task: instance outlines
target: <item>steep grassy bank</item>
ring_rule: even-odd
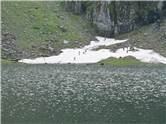
[[[99,62],[101,65],[103,64],[117,66],[124,66],[137,65],[144,64],[138,60],[134,59],[136,58],[131,57],[119,58],[119,59],[111,57],[110,58],[103,60]]]
[[[2,33],[10,32],[15,38],[16,45],[21,51],[25,51],[29,53],[31,57],[32,56],[45,55],[56,54],[60,52],[60,49],[67,47],[80,47],[80,46],[85,44],[91,40],[92,38],[93,31],[87,21],[85,20],[80,16],[75,15],[69,12],[64,11],[63,8],[62,2],[53,1],[45,2],[39,2],[35,1],[31,2],[21,2],[3,1],[2,4]],[[71,42],[68,42],[63,40],[67,40]],[[4,43],[2,39],[2,44]]]

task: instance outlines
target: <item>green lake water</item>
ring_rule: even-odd
[[[39,65],[9,64],[7,65],[2,65],[1,78],[1,108],[2,124],[166,124],[166,66],[136,67],[118,67],[95,65]]]

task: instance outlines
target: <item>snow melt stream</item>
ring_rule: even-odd
[[[152,50],[148,50],[137,48],[135,46],[134,51],[130,51],[128,47],[124,48],[121,48],[114,52],[113,52],[108,49],[93,50],[101,46],[109,46],[115,44],[116,44],[128,41],[126,40],[118,40],[107,38],[96,36],[97,41],[91,41],[90,44],[85,46],[81,48],[67,49],[63,49],[61,53],[59,55],[55,56],[45,57],[41,57],[33,59],[23,59],[18,61],[20,62],[32,64],[42,64],[46,63],[50,64],[57,63],[65,64],[66,63],[96,63],[104,59],[106,59],[110,57],[120,58],[121,57],[132,56],[139,60],[143,62],[154,63],[161,63],[166,64],[166,58],[157,53]]]

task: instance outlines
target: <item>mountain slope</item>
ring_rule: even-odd
[[[61,48],[68,47],[78,47],[87,43],[92,37],[93,31],[87,21],[80,16],[75,15],[69,12],[64,11],[62,6],[62,2],[51,1],[47,2],[36,2],[38,1],[30,2],[20,2],[2,1],[2,35],[6,40],[2,40],[2,44],[5,44],[7,40],[9,43],[9,45],[3,45],[5,46],[10,46],[10,37],[14,37],[15,41],[15,45],[20,51],[24,51],[25,54],[22,56],[33,57],[42,55],[46,56],[51,54],[55,54],[59,53]],[[2,57],[6,58],[12,57],[4,52],[10,52],[10,49],[11,48],[5,48],[9,50],[9,51],[4,51],[2,46]],[[16,57],[18,58],[22,57],[21,55]],[[64,40],[70,41],[69,43],[65,41]],[[17,56],[15,54],[12,58]]]
[[[99,34],[104,36],[111,37],[131,31],[136,30],[145,25],[150,24],[162,19],[162,18],[166,17],[166,2],[164,1],[94,1],[76,1],[72,2],[66,2],[66,6],[67,10],[80,14],[80,15],[85,14],[87,19],[95,26]]]
[[[105,47],[101,47],[97,49],[99,49],[104,48],[112,50],[110,51],[115,51],[120,48],[129,47],[129,46],[132,48],[136,47],[138,48],[149,49],[153,50],[163,56],[166,57],[166,20],[163,20],[161,24],[160,23],[160,27],[156,28],[156,23],[155,23],[148,25],[142,27],[137,30],[122,34],[116,37],[116,39],[128,39],[128,41],[124,43],[117,44]],[[134,58],[129,56],[123,59],[121,58],[122,59],[109,58],[100,62],[101,63],[105,64],[118,65],[136,65],[140,64],[137,62],[139,61]]]
[[[128,46],[128,45],[146,49],[153,49],[157,52],[164,56],[166,55],[166,23],[165,19],[166,2],[162,2],[161,7],[159,6],[161,2],[121,2],[119,1],[115,3],[110,1],[86,2],[75,1],[71,2],[63,2],[51,1],[43,2],[39,1],[29,2],[13,2],[9,1],[5,2],[3,0],[2,5],[2,58],[6,59],[10,59],[33,58],[41,56],[49,56],[59,54],[62,48],[81,47],[89,43],[89,41],[93,39],[96,34],[96,30],[98,31],[98,35],[102,35],[107,36],[114,37],[118,39],[129,39],[128,42],[114,45],[105,48],[109,48],[112,50]],[[140,5],[143,5],[141,11],[139,12]],[[117,21],[117,33],[116,28],[115,21]],[[108,27],[111,30],[106,30]],[[158,22],[159,19],[162,23]]]
[[[146,26],[144,26],[137,30],[130,32],[122,34],[116,37],[118,39],[128,39],[128,41],[124,43],[116,44],[111,46],[105,47],[103,48],[108,48],[114,51],[117,49],[124,47],[128,47],[128,46],[141,48],[146,49],[152,49],[157,52],[166,57],[166,20],[162,20],[164,21],[161,23],[159,28],[156,28],[156,23],[151,24]]]

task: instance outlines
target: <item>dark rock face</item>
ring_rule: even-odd
[[[83,2],[77,1],[69,1],[71,2],[66,2],[64,3],[66,11],[67,10],[72,11],[77,14],[81,14],[83,12],[82,3]]]
[[[110,2],[99,1],[101,2],[97,2],[95,7],[89,11],[87,11],[87,18],[95,25],[96,25],[98,32],[103,35],[104,34],[106,33],[108,35],[112,33],[113,32],[114,22],[112,17],[110,13],[109,6]]]
[[[98,1],[94,2],[66,2],[69,3],[64,6],[67,6],[68,10],[72,11],[78,14],[85,14],[87,19],[91,21],[91,22],[96,28],[100,35],[112,36],[115,35],[131,31],[143,25],[144,25],[156,22],[159,19],[161,19],[166,16],[164,12],[166,12],[166,2],[160,1],[134,1],[136,2],[128,1]]]

